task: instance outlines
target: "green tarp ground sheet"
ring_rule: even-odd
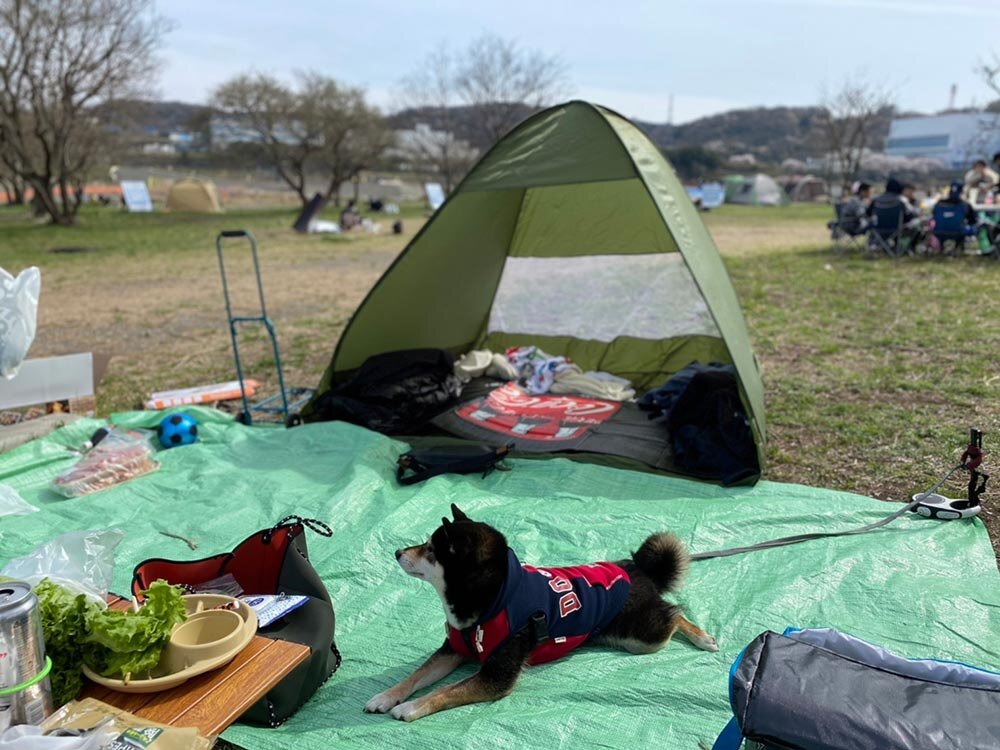
[[[512,471],[477,477],[442,477],[408,488],[397,487],[392,470],[405,445],[353,426],[332,422],[286,430],[242,427],[206,410],[194,410],[202,422],[202,443],[161,452],[159,472],[78,500],[60,498],[45,487],[50,479],[73,462],[62,446],[80,444],[99,423],[85,420],[0,457],[0,478],[42,510],[32,515],[0,518],[0,562],[25,553],[63,531],[116,526],[127,533],[116,554],[115,591],[127,592],[133,565],[153,555],[187,560],[230,549],[244,537],[292,513],[324,520],[335,530],[330,540],[309,533],[310,554],[334,601],[343,667],[296,716],[276,730],[234,725],[223,737],[250,750],[354,748],[693,748],[711,742],[728,719],[728,669],[743,646],[764,630],[819,626],[836,627],[908,656],[952,659],[994,670],[1000,669],[1000,578],[982,522],[937,522],[910,515],[874,533],[695,563],[678,599],[691,619],[719,638],[719,654],[700,652],[679,638],[659,653],[638,656],[600,646],[585,646],[563,660],[528,669],[511,696],[496,703],[462,707],[407,724],[361,711],[365,701],[412,671],[443,640],[443,610],[431,586],[403,574],[392,557],[396,548],[425,540],[454,501],[468,513],[501,529],[523,562],[557,565],[623,557],[653,531],[672,528],[695,552],[739,545],[786,535],[867,524],[887,514],[893,506],[856,495],[770,482],[739,490],[558,460],[514,461]],[[131,425],[154,424],[159,415],[133,413],[116,417]],[[198,551],[157,533],[160,529],[197,540]],[[449,679],[471,674],[468,666]]]

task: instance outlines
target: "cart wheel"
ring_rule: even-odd
[[[285,424],[286,428],[292,428],[303,424],[303,421],[299,413],[294,413],[287,416],[285,420]]]

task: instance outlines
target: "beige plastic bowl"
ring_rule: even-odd
[[[258,623],[255,611],[247,605],[232,597],[217,595],[188,595],[183,597],[189,620],[176,627],[173,636],[191,619],[216,611],[211,608],[227,604],[236,607],[235,611],[217,610],[222,613],[236,615],[242,622],[238,637],[233,640],[226,651],[212,659],[204,659],[195,666],[181,668],[177,671],[168,670],[168,652],[172,651],[172,641],[164,650],[164,655],[153,674],[144,679],[133,679],[127,682],[98,675],[83,664],[83,671],[87,678],[97,684],[117,691],[129,693],[153,693],[177,687],[193,677],[225,666],[250,643],[257,631]]]
[[[189,668],[196,668],[202,663],[214,661],[219,657],[231,651],[241,638],[245,620],[234,611],[218,610],[207,610],[192,615],[172,632],[170,641],[165,650],[163,667],[167,673],[176,673]]]

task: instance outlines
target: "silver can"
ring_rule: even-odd
[[[33,593],[29,584],[16,581],[0,582],[0,725],[37,724],[53,712],[50,682],[47,675],[44,640],[37,597]]]

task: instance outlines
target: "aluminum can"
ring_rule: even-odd
[[[29,584],[17,581],[0,582],[0,725],[39,724],[53,711],[50,683],[46,667],[45,648],[38,601]]]

